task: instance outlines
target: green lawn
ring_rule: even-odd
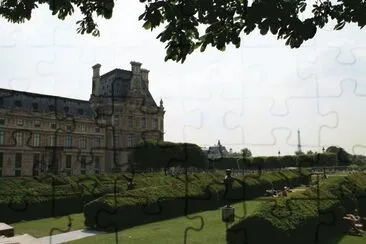
[[[14,228],[16,235],[27,233],[35,237],[41,237],[51,235],[51,230],[53,235],[62,233],[68,231],[69,218],[66,216],[58,218],[48,218],[29,221],[25,221],[11,224]],[[82,212],[78,214],[74,214],[70,215],[71,221],[71,227],[70,231],[84,228],[84,217]],[[58,230],[53,230],[51,229],[60,229]]]
[[[124,230],[117,233],[113,233],[95,236],[82,239],[70,242],[68,243],[117,243],[116,236],[118,239],[118,243],[129,243],[133,244],[146,243],[184,243],[185,231],[188,230],[186,243],[220,243],[225,244],[226,242],[225,238],[226,228],[225,224],[221,220],[221,210],[206,211],[191,215],[192,219],[188,219],[187,217],[181,217],[169,220],[152,223]],[[243,202],[242,203],[234,204],[235,210],[235,214],[241,217],[251,214],[258,204],[262,201],[259,199]],[[199,229],[202,223],[202,230],[196,231],[187,229],[190,227]],[[200,221],[202,217],[203,222]]]

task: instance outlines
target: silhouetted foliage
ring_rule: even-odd
[[[162,42],[167,42],[165,59],[183,63],[188,55],[192,53],[199,47],[202,53],[209,44],[224,52],[227,44],[233,44],[238,48],[241,42],[240,34],[243,32],[248,35],[258,27],[262,35],[266,35],[269,31],[279,39],[286,39],[285,44],[293,48],[298,48],[306,41],[313,38],[319,28],[323,28],[330,19],[335,19],[337,23],[333,30],[340,30],[348,23],[357,23],[361,29],[366,25],[366,5],[360,1],[353,1],[339,0],[333,4],[329,0],[317,1],[310,6],[312,15],[305,19],[299,17],[308,6],[305,0],[256,0],[252,1],[242,0],[140,0],[145,6],[145,12],[138,17],[144,22],[143,28],[151,30],[163,24],[165,28],[157,37]],[[80,10],[84,18],[76,23],[80,26],[76,31],[82,34],[86,33],[98,36],[99,32],[93,14],[107,19],[111,18],[114,6],[114,0],[102,0],[98,1],[86,0],[69,0],[57,1],[35,0],[4,0],[0,6],[0,15],[12,22],[20,23],[30,19],[32,11],[41,4],[48,4],[52,14],[63,20],[66,16],[74,14],[74,5]],[[206,28],[205,33],[200,33],[198,29],[203,26]]]

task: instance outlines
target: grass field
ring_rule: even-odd
[[[23,234],[27,233],[35,237],[41,237],[51,235],[51,230],[53,235],[62,233],[68,231],[69,218],[66,216],[58,218],[48,218],[36,220],[19,222],[10,225],[14,227],[15,235]],[[78,214],[74,214],[70,215],[71,225],[70,231],[84,228],[84,217],[82,212]]]
[[[113,233],[90,237],[68,243],[117,243],[116,237],[118,239],[118,243],[129,243],[133,244],[152,243],[184,243],[185,238],[187,238],[185,243],[222,243],[222,244],[226,243],[225,237],[226,229],[226,225],[221,220],[221,210],[212,210],[194,214],[188,217],[181,217],[169,220],[152,223],[136,227]],[[243,217],[252,213],[253,211],[261,201],[260,199],[255,199],[257,200],[246,201],[244,205],[243,203],[234,204],[235,214],[240,217]],[[260,198],[264,200],[266,198]]]
[[[186,217],[181,217],[169,220],[161,221],[131,228],[114,233],[105,234],[86,238],[70,242],[68,242],[73,244],[84,243],[138,243],[183,243],[209,243],[226,244],[226,224],[221,221],[221,209],[202,212]],[[22,222],[13,224],[16,234],[28,233],[36,237],[49,236],[52,228],[54,228],[53,235],[62,233],[62,230],[67,231],[69,221],[67,217],[51,218]],[[257,206],[264,200],[269,198],[258,198],[244,203],[238,203],[233,205],[235,209],[235,214],[239,217],[249,216]],[[329,241],[325,244],[357,244],[366,243],[366,236],[362,237],[348,236],[349,235],[334,239],[337,240],[332,242]],[[84,215],[81,213],[71,215],[71,226],[70,231],[84,228]],[[332,181],[342,178],[338,176],[328,180]],[[306,187],[299,187],[295,190],[304,190]]]

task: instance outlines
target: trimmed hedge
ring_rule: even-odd
[[[135,169],[158,169],[175,166],[179,166],[185,168],[193,167],[198,168],[208,168],[208,161],[207,156],[199,146],[195,144],[185,143],[161,142],[156,142],[144,141],[146,142],[139,143],[133,150],[130,157],[131,162]]]
[[[222,158],[214,160],[210,160],[210,164],[211,168],[220,169],[232,168],[233,169],[253,169],[257,168],[268,169],[275,169],[289,167],[305,167],[328,166],[337,166],[337,155],[333,153],[317,153],[310,155],[287,155],[279,157],[270,156],[268,157],[255,157],[247,158],[243,160],[243,158]]]
[[[319,189],[315,186],[301,193],[293,193],[292,197],[284,198],[279,198],[274,202],[268,202],[261,204],[254,214],[244,219],[230,227],[227,232],[227,243],[305,243],[313,243],[320,240],[325,237],[334,237],[334,233],[343,233],[347,227],[346,223],[342,219],[345,212],[351,211],[357,206],[362,216],[366,216],[366,174],[361,173],[339,179],[333,179],[331,178],[320,185]],[[261,230],[261,235],[257,235],[257,230]],[[320,232],[323,235],[315,235]]]
[[[205,173],[201,173],[178,177],[166,177],[171,180],[165,184],[157,185],[153,185],[149,187],[131,190],[123,194],[108,194],[85,205],[84,210],[85,222],[85,226],[98,229],[111,230],[120,229],[185,215],[197,212],[216,209],[226,204],[228,200],[235,202],[241,201],[264,195],[265,190],[273,186],[278,187],[282,187],[286,185],[294,187],[300,184],[309,184],[310,180],[309,174],[305,172],[295,171],[278,172],[247,175],[239,179],[235,177],[232,191],[226,194],[223,183],[225,172]]]
[[[50,217],[63,216],[69,214],[82,212],[85,204],[106,194],[115,192],[124,193],[127,189],[127,178],[132,176],[132,174],[113,174],[85,175],[66,177],[62,176],[44,177],[39,177],[35,178],[29,177],[0,177],[0,222],[12,223],[24,220],[30,220]],[[136,188],[147,187],[152,185],[165,184],[169,181],[163,173],[151,173],[147,174],[138,174],[133,177],[136,184]]]

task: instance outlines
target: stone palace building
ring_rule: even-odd
[[[89,101],[10,90],[0,88],[0,176],[35,176],[47,173],[70,175],[126,170],[131,159],[128,155],[136,144],[144,140],[164,141],[164,109],[162,101],[157,105],[149,91],[149,71],[141,68],[141,63],[131,62],[132,70],[115,69],[100,76],[101,64],[93,65],[92,91]]]

